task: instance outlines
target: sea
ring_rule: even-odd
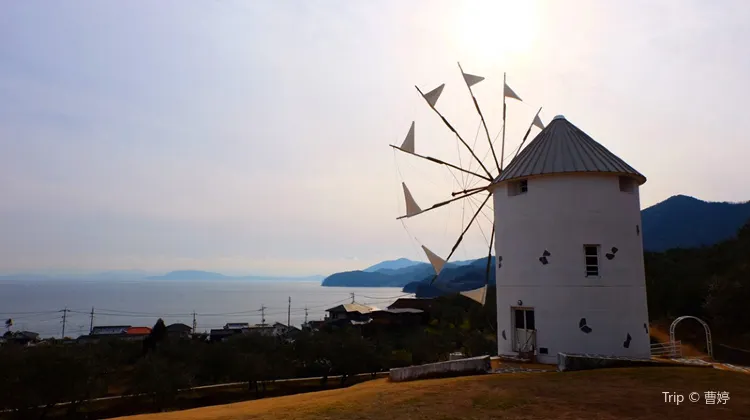
[[[194,313],[197,333],[223,327],[227,322],[247,322],[251,324],[280,322],[286,324],[288,317],[292,325],[299,326],[306,320],[322,320],[325,315],[325,310],[342,303],[356,302],[384,309],[400,297],[409,297],[399,288],[369,288],[323,287],[319,281],[260,280],[213,280],[209,281],[141,280],[73,280],[47,279],[43,280],[1,280],[0,286],[0,329],[7,318],[13,320],[12,330],[36,331],[42,337],[62,337],[64,317],[65,336],[74,338],[89,333],[90,326],[121,325],[152,327],[160,317],[168,324],[181,323],[192,326]]]

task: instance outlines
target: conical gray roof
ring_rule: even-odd
[[[557,116],[515,157],[496,179],[495,182],[502,182],[530,176],[564,173],[596,172],[629,175],[637,179],[640,185],[647,180],[644,176],[574,125],[561,116]]]

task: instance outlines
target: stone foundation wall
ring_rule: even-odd
[[[645,359],[607,356],[602,355],[584,354],[572,354],[558,353],[558,371],[568,371],[587,370],[601,368],[628,367],[655,366],[680,366],[676,364],[669,364],[650,359]]]
[[[449,361],[402,368],[391,369],[389,375],[390,381],[397,382],[420,379],[454,376],[458,376],[487,373],[491,371],[490,355]]]

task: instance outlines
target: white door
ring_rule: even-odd
[[[512,308],[513,314],[512,318],[514,335],[513,340],[513,350],[518,352],[535,351],[535,325],[534,308]]]

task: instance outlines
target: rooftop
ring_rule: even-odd
[[[192,327],[182,323],[175,323],[167,326],[167,331],[187,331],[192,330]]]
[[[592,172],[628,175],[638,180],[639,184],[645,183],[646,179],[643,175],[571,123],[563,115],[558,115],[518,154],[495,180],[496,183],[532,176],[562,173],[573,173]]]
[[[400,298],[387,307],[388,309],[403,308],[423,309],[428,309],[433,304],[434,300],[431,298]]]
[[[370,313],[374,315],[379,313],[400,314],[420,314],[425,312],[421,309],[411,308],[392,308],[394,309],[389,309],[373,311]]]
[[[131,327],[126,330],[126,334],[129,335],[149,335],[151,332],[151,328],[147,327]]]
[[[374,311],[376,308],[356,303],[349,303],[347,304],[343,304],[326,310],[326,312],[358,312],[364,314]]]
[[[127,325],[115,325],[113,326],[95,326],[92,328],[91,335],[113,335],[122,334],[126,332],[131,326]]]

